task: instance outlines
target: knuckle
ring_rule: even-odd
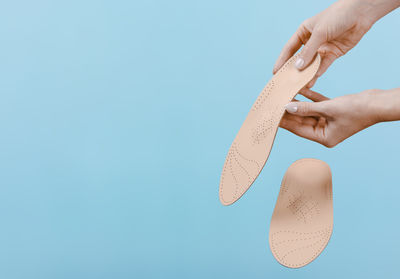
[[[331,139],[327,139],[322,142],[322,143],[325,147],[330,148],[332,148],[336,146],[337,144],[337,142]]]
[[[308,20],[304,20],[299,26],[298,30],[299,28],[299,32],[300,31],[304,30],[306,28]]]
[[[313,32],[312,32],[315,37],[323,37],[324,35],[324,31],[322,27],[318,25],[319,26],[316,26],[313,30]]]
[[[318,112],[324,114],[328,111],[328,108],[326,104],[326,101],[322,101],[318,102]]]
[[[310,110],[310,103],[306,102],[304,102],[300,107],[299,105],[300,110],[299,108],[300,113],[305,114],[307,114]]]
[[[309,19],[304,20],[301,24],[300,26],[304,28],[308,28],[309,27],[311,22],[311,18],[307,18]]]

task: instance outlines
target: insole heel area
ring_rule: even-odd
[[[333,224],[332,181],[332,177],[330,169],[328,165],[322,161],[314,159],[302,159],[297,161],[290,166],[285,174],[274,211],[271,219],[269,240],[271,251],[278,262],[285,266],[293,268],[301,267],[311,262],[323,251],[329,240],[332,232]]]

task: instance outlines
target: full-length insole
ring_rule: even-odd
[[[298,268],[306,265],[315,259],[323,250],[326,246],[332,233],[333,225],[332,179],[330,168],[325,162],[315,159],[302,159],[293,163],[288,169],[282,181],[281,187],[274,211],[271,219],[269,237],[269,242],[272,253],[279,263],[287,267],[294,268]]]
[[[263,168],[269,156],[276,134],[281,119],[285,111],[284,106],[292,100],[295,96],[314,76],[319,68],[320,58],[318,54],[313,62],[305,69],[300,71],[293,66],[298,55],[293,55],[272,78],[264,88],[253,105],[229,150],[224,164],[220,182],[219,198],[222,204],[229,205],[238,200],[249,188],[253,183]]]

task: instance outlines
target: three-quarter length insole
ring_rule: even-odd
[[[272,78],[265,87],[253,105],[231,146],[229,150],[224,164],[220,182],[219,198],[222,204],[229,205],[238,200],[249,188],[253,183],[261,171],[267,160],[273,144],[280,121],[285,111],[284,106],[292,100],[295,96],[315,75],[319,67],[321,57],[317,55],[313,62],[305,69],[301,71],[295,68],[294,64],[297,57],[297,53],[287,61],[284,65]]]
[[[293,163],[288,169],[282,181],[280,190],[270,224],[269,241],[270,247],[273,255],[279,263],[287,267],[294,268],[298,268],[306,265],[315,259],[323,250],[326,246],[332,233],[333,225],[332,179],[330,168],[325,162],[315,159],[302,159]]]

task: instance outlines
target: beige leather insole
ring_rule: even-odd
[[[302,159],[293,163],[288,169],[283,179],[280,191],[271,220],[269,238],[269,242],[272,253],[279,263],[287,267],[294,268],[298,268],[306,265],[315,259],[323,250],[326,246],[332,233],[333,225],[332,179],[330,168],[325,162],[315,159]]]
[[[320,57],[318,54],[309,67],[301,71],[297,70],[294,66],[297,56],[297,54],[287,61],[283,67],[275,74],[265,87],[253,105],[229,150],[224,164],[220,182],[220,187],[219,194],[221,203],[225,205],[229,205],[235,202],[248,190],[261,171],[270,153],[280,121],[285,111],[284,106],[292,100],[298,92],[301,89],[313,78],[318,69],[320,62]]]

